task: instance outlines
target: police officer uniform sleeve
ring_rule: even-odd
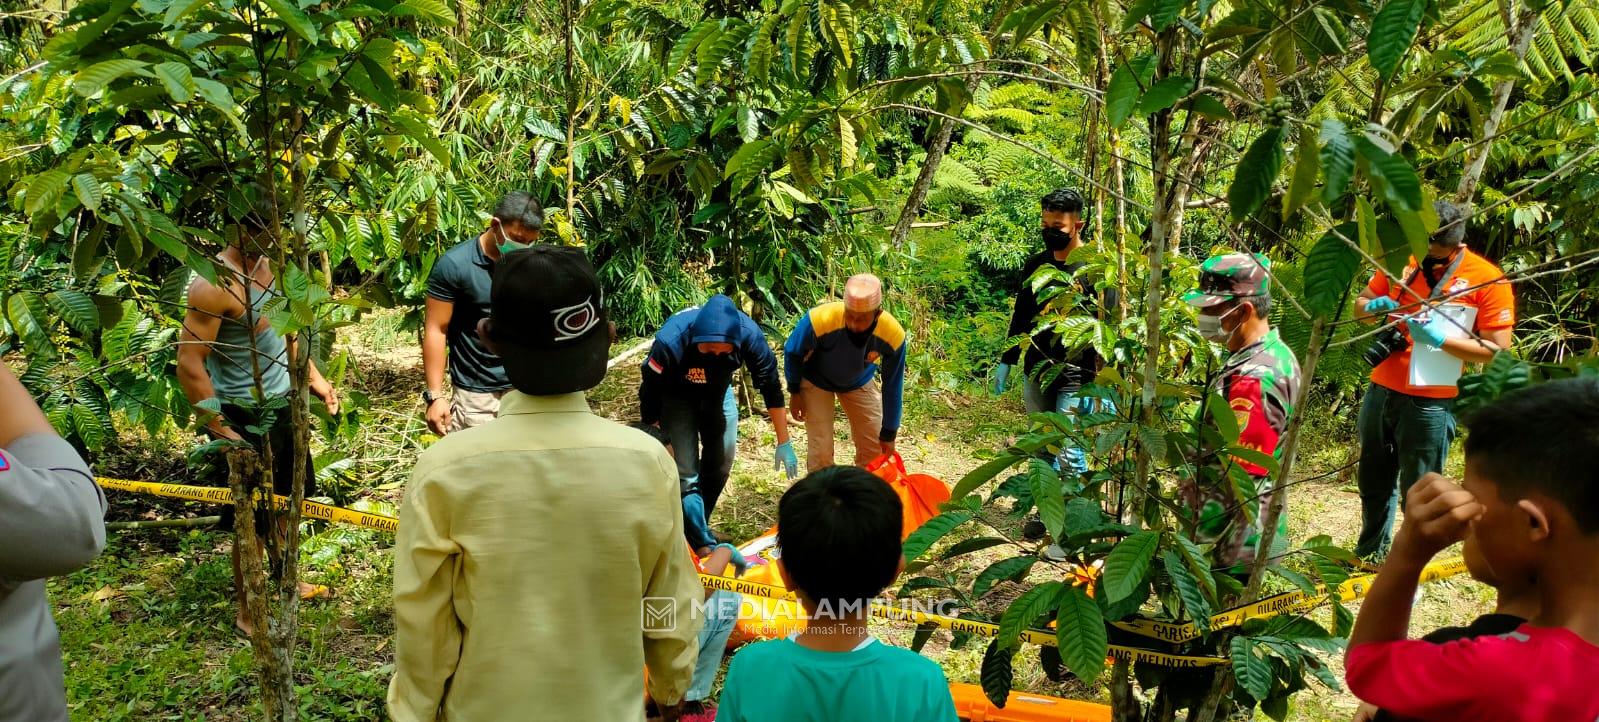
[[[0,577],[15,583],[67,574],[87,564],[98,555],[105,545],[104,515],[107,502],[84,461],[68,443],[55,435],[42,433],[20,437],[0,453]]]

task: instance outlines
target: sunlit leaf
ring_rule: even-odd
[[[292,0],[261,0],[283,24],[307,43],[316,44],[318,36],[316,26]]]

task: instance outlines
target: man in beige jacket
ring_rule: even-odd
[[[446,436],[422,455],[407,487],[395,552],[396,669],[387,698],[394,720],[643,720],[646,665],[651,697],[673,718],[691,679],[697,652],[696,601],[704,597],[684,540],[676,466],[664,448],[648,435],[592,414],[582,392],[599,384],[605,373],[610,336],[600,286],[590,264],[580,249],[539,246],[508,253],[495,265],[490,316],[478,328],[516,388],[504,396],[498,419]]]

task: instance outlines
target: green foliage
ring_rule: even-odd
[[[1138,533],[1118,544],[1105,559],[1105,589],[1109,601],[1115,602],[1130,596],[1148,573],[1149,567],[1160,546],[1160,536],[1157,532],[1145,530]]]
[[[1235,676],[1242,690],[1248,693],[1254,699],[1263,701],[1270,693],[1272,675],[1270,666],[1266,659],[1257,653],[1256,645],[1248,637],[1234,637],[1231,643],[1231,657]]]
[[[1013,679],[1013,671],[1012,662],[1017,650],[1014,646],[1001,644],[1000,639],[994,639],[986,649],[983,656],[981,668],[981,685],[988,699],[996,706],[1003,707],[1007,702]]]
[[[1281,168],[1282,158],[1282,127],[1270,127],[1253,141],[1243,157],[1228,193],[1228,200],[1234,220],[1241,220],[1259,210],[1270,193]]]
[[[1392,76],[1414,40],[1428,5],[1424,0],[1388,0],[1377,13],[1372,22],[1371,32],[1367,42],[1367,53],[1373,67],[1385,78]]]
[[[1365,136],[1355,137],[1355,147],[1368,165],[1374,182],[1379,183],[1388,202],[1397,208],[1413,212],[1422,209],[1422,190],[1420,181],[1408,162],[1396,153],[1385,150]]]
[[[1009,605],[1000,619],[997,640],[1000,644],[1014,648],[1019,647],[1021,633],[1032,626],[1034,622],[1056,607],[1058,601],[1056,597],[1061,594],[1064,587],[1063,583],[1051,581],[1031,587]]]
[[[1085,589],[1079,586],[1069,585],[1061,588],[1058,603],[1057,630],[1057,643],[1062,661],[1070,671],[1080,679],[1092,684],[1102,672],[1108,650],[1108,632],[1099,604],[1089,597]]]
[[[972,598],[980,598],[990,590],[997,583],[1005,580],[1020,581],[1038,560],[1036,556],[1030,555],[1009,558],[993,563],[977,576],[973,584],[971,594]]]
[[[1108,122],[1114,127],[1120,127],[1138,107],[1140,99],[1154,72],[1153,56],[1141,56],[1129,63],[1117,65],[1106,92],[1105,104]]]
[[[973,513],[965,509],[953,511],[946,511],[930,519],[912,533],[905,541],[902,547],[902,552],[908,562],[915,561],[935,543],[954,529],[972,518]]]
[[[1327,119],[1322,122],[1320,133],[1321,146],[1319,157],[1325,179],[1322,196],[1323,202],[1330,204],[1343,194],[1353,176],[1355,168],[1355,149],[1343,124],[1335,119]]]
[[[1361,260],[1358,253],[1345,239],[1360,234],[1354,224],[1346,224],[1330,231],[1317,240],[1305,262],[1305,274],[1304,297],[1307,310],[1316,317],[1331,320],[1339,314],[1349,297],[1349,289],[1361,267]]]

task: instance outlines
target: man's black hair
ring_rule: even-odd
[[[644,432],[669,449],[673,447],[670,437],[661,429],[657,426],[640,421],[629,424],[630,427]]]
[[[542,230],[544,222],[544,210],[536,198],[530,192],[515,190],[503,195],[496,207],[493,216],[506,224],[516,222],[530,230]]]
[[[1082,213],[1085,206],[1083,197],[1076,190],[1063,188],[1050,192],[1041,199],[1041,210],[1049,212]]]
[[[1436,200],[1434,204],[1434,209],[1439,221],[1438,230],[1430,237],[1430,242],[1449,248],[1457,248],[1464,242],[1466,230],[1467,210],[1464,206],[1445,200]]]
[[[1272,306],[1272,300],[1270,295],[1257,295],[1253,296],[1240,297],[1239,302],[1247,302],[1253,307],[1255,316],[1260,319],[1267,319],[1270,313]]]
[[[817,471],[796,482],[780,499],[778,514],[778,542],[782,562],[795,586],[816,603],[818,616],[859,609],[895,580],[901,558],[902,503],[886,482],[856,466],[834,466]]]
[[[1532,491],[1554,498],[1568,509],[1584,534],[1599,534],[1599,378],[1588,377],[1545,382],[1506,394],[1469,417],[1464,448],[1467,462],[1497,486],[1501,497],[1509,501],[1523,498]]]

